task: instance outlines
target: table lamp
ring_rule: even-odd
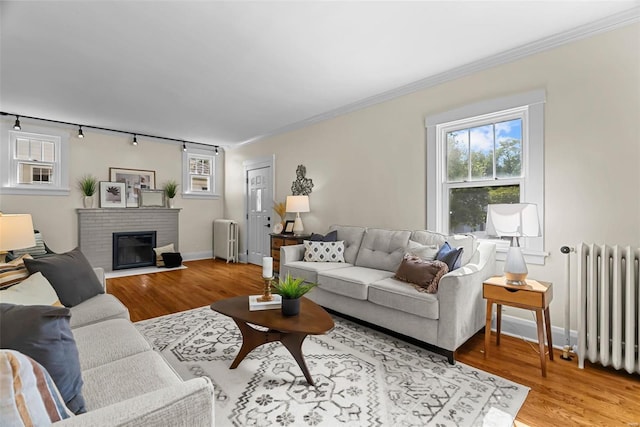
[[[309,205],[309,200],[308,196],[304,195],[297,196],[287,196],[286,201],[286,212],[296,213],[296,217],[294,223],[293,232],[295,235],[299,235],[303,234],[304,230],[302,221],[299,214],[302,212],[310,212]]]
[[[32,219],[30,214],[4,214],[0,213],[0,258],[4,261],[4,255],[7,251],[26,248],[35,246],[35,239]]]
[[[487,210],[486,231],[488,236],[511,237],[511,244],[509,248],[505,262],[504,273],[506,279],[506,283],[512,285],[525,285],[528,271],[518,240],[519,237],[536,237],[540,236],[540,228],[536,204],[526,203],[518,203],[516,204],[492,204],[488,205]]]

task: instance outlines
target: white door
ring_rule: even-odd
[[[271,178],[272,174],[271,167],[261,167],[247,170],[247,204],[248,210],[247,214],[248,230],[248,262],[253,264],[262,265],[262,257],[270,256],[270,234],[272,224],[271,219],[273,204],[273,192]]]

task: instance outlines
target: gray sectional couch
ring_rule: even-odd
[[[319,285],[307,297],[326,308],[420,341],[429,344],[436,351],[447,356],[450,363],[454,363],[454,351],[484,326],[486,308],[482,296],[482,281],[495,273],[495,244],[483,242],[478,244],[476,240],[469,237],[453,236],[449,237],[429,231],[386,230],[349,226],[331,226],[330,231],[337,230],[337,240],[345,242],[344,263],[328,262],[304,262],[304,245],[281,246],[280,276],[290,274],[294,277],[299,277]],[[441,246],[447,239],[453,248],[461,243],[464,248],[461,267],[442,276],[439,282],[437,293],[431,294],[417,291],[411,284],[397,280],[394,276],[410,244]]]
[[[78,349],[84,384],[82,391],[87,409],[86,413],[55,423],[55,425],[76,426],[150,426],[163,425],[212,426],[214,422],[214,400],[213,385],[207,377],[183,381],[158,353],[152,350],[151,346],[130,321],[127,308],[114,296],[104,293],[93,297],[72,308],[70,323]],[[95,269],[102,285],[106,287],[103,269]]]

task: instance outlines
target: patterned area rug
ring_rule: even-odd
[[[334,316],[335,327],[328,335],[308,336],[303,344],[303,354],[317,387],[308,386],[296,361],[280,343],[270,343],[257,348],[246,357],[235,370],[228,369],[241,345],[242,337],[234,322],[229,318],[204,307],[136,323],[136,326],[184,379],[207,375],[215,385],[216,401],[215,406],[216,426],[423,426],[427,425],[442,426],[510,425],[527,396],[528,388],[458,362],[453,367],[441,356],[357,324]]]

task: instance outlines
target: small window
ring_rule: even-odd
[[[69,194],[68,183],[68,172],[65,165],[67,157],[67,138],[57,135],[49,135],[10,130],[2,133],[8,136],[8,144],[3,144],[2,163],[2,194],[34,194],[65,195]]]
[[[183,197],[188,198],[215,198],[219,197],[219,189],[220,171],[218,165],[219,156],[213,152],[214,148],[208,149],[188,147],[187,151],[183,152]]]

